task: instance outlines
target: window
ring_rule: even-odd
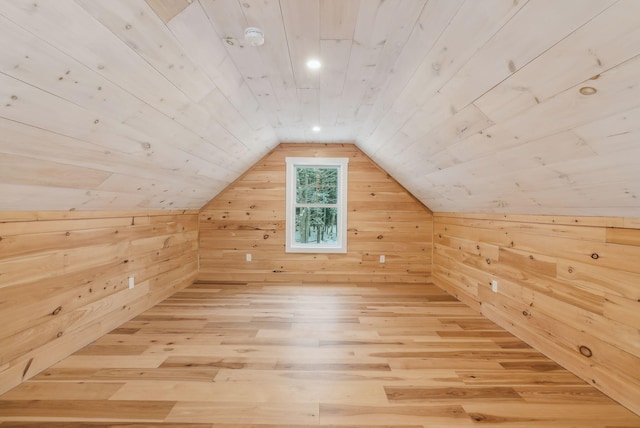
[[[347,174],[348,158],[296,158],[286,157],[286,252],[346,253],[347,249],[346,235],[347,229],[346,209],[347,201]]]

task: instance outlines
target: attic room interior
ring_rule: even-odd
[[[359,427],[640,427],[640,0],[0,0],[0,427]]]

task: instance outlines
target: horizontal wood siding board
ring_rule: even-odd
[[[169,215],[189,215],[198,214],[199,210],[161,210],[143,211],[139,210],[115,211],[85,211],[76,210],[72,211],[0,211],[0,223],[11,222],[45,221],[70,219],[74,220],[81,219],[106,219],[124,217],[149,217]]]
[[[638,261],[640,249],[637,239],[639,228],[636,219],[544,216],[435,213],[434,218],[434,264],[433,275],[435,283],[464,302],[476,308],[486,316],[640,415],[640,376],[635,367],[640,366],[640,323],[638,302],[640,298]],[[498,280],[498,293],[491,292],[491,280]]]
[[[530,215],[528,214],[506,214],[484,213],[448,212],[434,212],[434,217],[445,217],[469,219],[490,220],[500,220],[518,222],[530,224],[548,224],[571,225],[602,227],[623,227],[632,219],[628,219],[621,217],[575,216]]]
[[[295,282],[329,281],[426,282],[430,281],[432,244],[432,213],[352,144],[301,144],[293,143],[280,145],[202,209],[199,215],[200,229],[200,280],[247,280]],[[285,157],[305,157],[349,157],[349,168],[347,254],[285,254]],[[252,253],[252,262],[246,262],[245,253]],[[385,255],[386,263],[379,263],[379,255]],[[383,188],[377,189],[377,183],[383,183]]]
[[[0,392],[6,391],[89,343],[180,289],[192,283],[197,273],[198,231],[198,211],[123,211],[119,212],[62,212],[0,213],[0,300],[4,303],[0,315]],[[132,275],[135,279],[135,287],[129,290],[128,279]]]

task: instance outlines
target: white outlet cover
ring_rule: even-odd
[[[385,255],[380,255],[379,259],[380,263],[385,263],[386,259]]]
[[[498,291],[498,281],[496,280],[492,280],[491,285],[491,287],[492,291],[497,293]]]
[[[133,289],[135,285],[135,281],[133,276],[132,276],[128,278],[128,285],[129,289]]]
[[[252,255],[249,253],[247,253],[246,256],[246,260],[247,262],[251,262],[252,260]]]

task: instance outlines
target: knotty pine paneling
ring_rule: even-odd
[[[281,144],[243,176],[200,211],[200,280],[214,281],[369,282],[430,282],[432,247],[432,214],[418,201],[352,144]],[[348,252],[344,254],[285,254],[285,157],[349,157],[348,200]],[[379,263],[379,255],[386,255],[386,264]],[[246,253],[252,253],[252,262],[246,262]]]
[[[74,352],[192,282],[197,273],[197,212],[174,211],[134,212],[36,212],[0,213],[0,350],[0,393],[4,392]],[[135,287],[129,290],[128,279],[132,275],[135,280]]]
[[[501,326],[510,331],[633,411],[640,415],[640,263],[640,228],[634,219],[603,217],[506,216],[485,214],[460,214],[436,213],[434,224],[434,279],[435,283]],[[491,291],[491,280],[498,280],[498,293]]]

